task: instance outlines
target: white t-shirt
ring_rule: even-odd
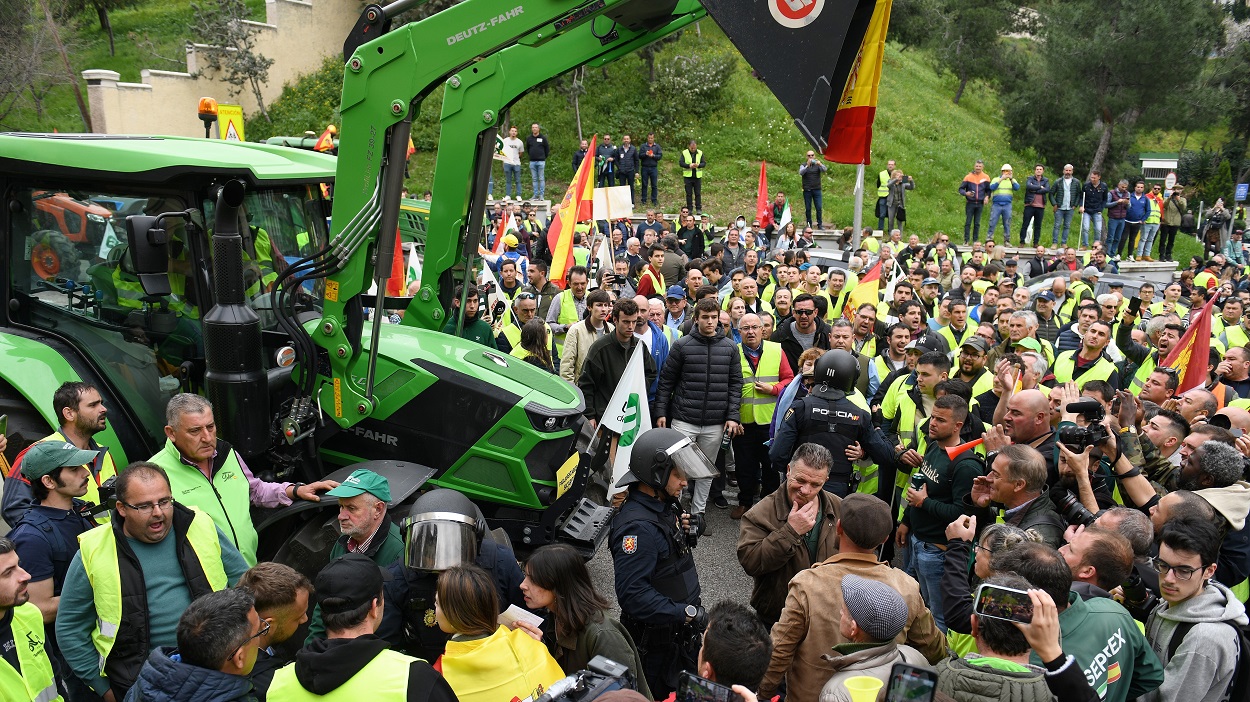
[[[507,137],[503,139],[503,149],[504,163],[514,165],[520,165],[520,153],[524,143],[518,138]]]

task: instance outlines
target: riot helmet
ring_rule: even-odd
[[[716,469],[695,443],[682,433],[672,428],[653,428],[643,433],[632,446],[629,470],[617,483],[618,488],[633,483],[643,483],[653,488],[663,496],[672,470],[677,467],[688,480],[711,478],[717,475]]]
[[[812,394],[827,399],[839,399],[854,390],[858,377],[859,370],[857,361],[853,355],[846,351],[838,349],[825,352],[814,364],[814,376],[816,384]]]
[[[414,502],[409,516],[402,521],[405,546],[405,565],[416,570],[439,572],[458,564],[475,562],[485,527],[477,506],[462,493],[449,489],[434,489],[422,495]]]

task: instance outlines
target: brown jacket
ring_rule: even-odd
[[[847,642],[838,630],[842,610],[841,578],[850,573],[887,584],[902,594],[909,608],[909,621],[895,641],[909,645],[920,651],[931,664],[946,658],[946,641],[922,599],[917,581],[903,572],[877,560],[873,554],[840,553],[794,576],[780,620],[772,628],[771,636],[774,646],[770,663],[759,690],[760,699],[773,697],[784,675],[787,686],[787,698],[804,702],[818,700],[822,689],[835,671],[829,661],[822,658],[833,646]]]
[[[738,559],[744,570],[754,581],[751,603],[761,620],[768,626],[777,622],[785,605],[787,588],[794,575],[837,553],[836,521],[839,517],[841,499],[828,491],[819,491],[820,510],[823,515],[815,560],[811,559],[802,535],[797,532],[786,522],[793,506],[784,483],[779,489],[753,506],[742,518],[737,550]]]

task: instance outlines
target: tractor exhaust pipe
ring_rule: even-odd
[[[243,269],[243,241],[240,229],[245,187],[241,181],[233,180],[222,185],[218,194],[212,240],[215,304],[204,317],[202,322],[206,361],[206,386],[220,432],[242,456],[250,457],[262,455],[269,446],[269,422],[268,389],[263,364],[260,317],[247,305]]]

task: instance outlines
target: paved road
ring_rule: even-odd
[[[694,553],[702,591],[702,601],[705,607],[727,599],[747,604],[750,598],[752,582],[739,565],[736,555],[739,522],[729,519],[729,510],[720,510],[710,504],[706,516],[710,526],[710,534],[705,534],[700,540]],[[614,572],[610,550],[606,542],[588,563],[596,589],[613,603],[613,616],[619,615],[614,588]],[[736,489],[726,488],[725,495],[732,505],[735,499]]]

